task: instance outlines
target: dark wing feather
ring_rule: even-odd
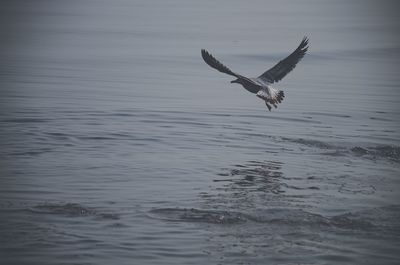
[[[223,73],[237,77],[239,77],[239,75],[233,72],[227,67],[220,62],[209,53],[206,50],[202,49],[201,51],[202,57],[207,64],[213,68]]]
[[[295,51],[277,64],[273,67],[265,72],[260,76],[258,78],[262,79],[264,81],[272,83],[277,82],[279,81],[295,68],[296,64],[303,58],[306,53],[308,49],[308,38],[304,37],[302,41]]]

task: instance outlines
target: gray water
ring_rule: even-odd
[[[396,2],[384,1],[160,1],[4,1],[1,8],[0,149],[0,264],[400,264],[400,143],[399,40],[400,26]],[[200,49],[205,48],[235,71],[245,75],[257,76],[294,50],[304,35],[310,36],[310,51],[293,72],[275,86],[285,91],[286,99],[270,113],[262,101],[239,86],[228,83],[233,79],[210,68],[201,60]]]

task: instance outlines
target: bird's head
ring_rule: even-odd
[[[233,80],[229,83],[240,83],[239,80],[240,79],[236,79],[234,80]]]

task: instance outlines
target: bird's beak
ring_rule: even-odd
[[[237,78],[236,80],[233,80],[229,83],[237,83]]]

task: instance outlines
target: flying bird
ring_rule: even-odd
[[[255,94],[264,101],[270,112],[271,110],[271,105],[276,108],[278,103],[281,103],[284,97],[284,91],[272,87],[271,84],[279,81],[295,68],[297,64],[305,55],[308,49],[308,38],[304,37],[297,49],[284,59],[279,62],[274,66],[259,76],[254,78],[248,78],[232,71],[210,54],[207,50],[203,49],[201,51],[202,57],[207,64],[212,67],[223,73],[236,77],[236,79],[230,82],[240,84],[248,91]]]

